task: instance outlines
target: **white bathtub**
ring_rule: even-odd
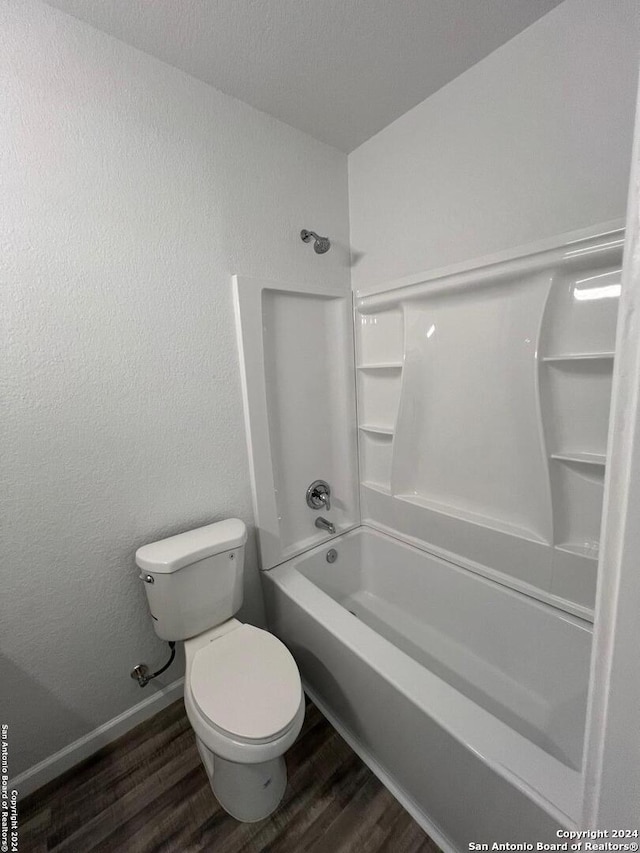
[[[558,841],[556,829],[575,826],[580,798],[580,774],[591,639],[590,625],[367,527],[361,527],[263,574],[270,628],[288,645],[296,658],[309,694],[381,779],[441,846],[466,851],[470,842],[519,842]],[[334,564],[325,559],[330,547],[339,553]]]

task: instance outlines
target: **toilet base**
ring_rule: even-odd
[[[286,765],[283,756],[261,763],[249,764],[241,764],[229,761],[214,754],[197,738],[197,745],[214,794],[222,808],[238,821],[251,823],[265,819],[277,808],[285,792],[287,781]]]

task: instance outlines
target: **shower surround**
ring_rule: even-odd
[[[339,290],[236,278],[235,292],[257,522],[270,628],[292,648],[309,693],[356,750],[443,848],[463,851],[471,841],[554,841],[557,829],[577,826],[582,800],[582,757],[623,237],[621,229],[603,226],[495,258],[394,283],[352,301]],[[330,483],[334,537],[315,528],[317,513],[305,504],[306,487],[317,478]]]

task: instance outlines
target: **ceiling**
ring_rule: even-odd
[[[313,136],[346,152],[350,151],[559,4],[560,0],[48,0],[49,4],[63,10],[124,41]]]

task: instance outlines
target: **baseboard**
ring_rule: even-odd
[[[315,691],[303,679],[303,685],[305,692],[326,718],[351,748],[424,831],[440,848],[445,853],[461,853],[458,849],[424,813],[415,802],[393,779],[354,735],[341,722],[327,707]]]
[[[30,794],[132,729],[137,725],[153,716],[183,695],[184,678],[180,678],[95,729],[22,773],[9,782],[8,789],[17,791],[18,799]]]

